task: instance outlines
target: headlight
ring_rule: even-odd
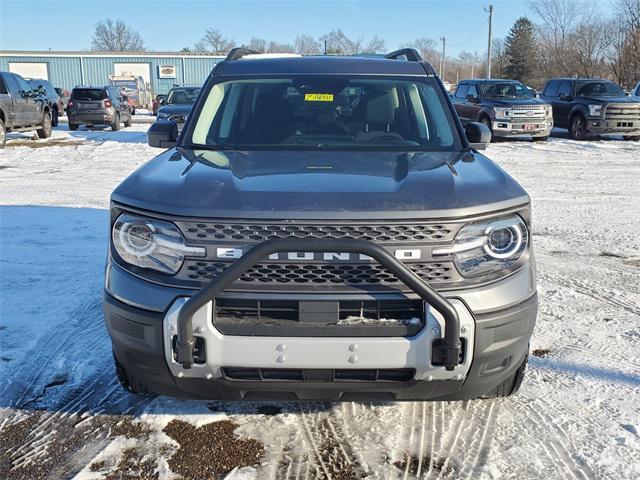
[[[589,112],[590,116],[600,116],[602,111],[603,105],[589,105]]]
[[[547,118],[552,117],[553,111],[552,106],[550,105],[545,105],[545,114]]]
[[[185,245],[183,236],[176,226],[171,223],[155,219],[127,213],[123,213],[117,219],[113,226],[112,233],[112,241],[116,251],[124,262],[142,268],[149,269],[168,274],[174,274],[178,272],[186,256],[202,257],[206,255],[205,249],[201,247],[191,247]]]
[[[495,107],[493,108],[496,119],[509,119],[510,117],[510,112],[509,108],[503,107]]]
[[[433,250],[434,256],[451,254],[458,269],[464,277],[474,277],[514,267],[520,260],[527,250],[529,238],[526,224],[520,216],[513,215],[499,219],[469,224],[463,227],[456,236],[453,247]]]
[[[157,118],[158,117],[160,119],[167,119],[169,118],[169,114],[162,112],[158,112]]]

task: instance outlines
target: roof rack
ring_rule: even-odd
[[[389,59],[397,60],[404,56],[407,61],[414,61],[421,62],[422,58],[416,49],[410,48],[404,48],[402,49],[396,50],[385,55],[384,58]]]
[[[231,49],[225,60],[228,61],[232,61],[240,59],[246,55],[250,55],[259,54],[260,52],[250,49],[242,47],[238,47]]]

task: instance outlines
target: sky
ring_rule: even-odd
[[[185,47],[192,47],[204,34],[208,28],[215,28],[238,43],[247,42],[252,36],[292,44],[297,33],[303,33],[318,37],[335,28],[340,28],[350,37],[366,39],[377,35],[385,39],[387,51],[418,38],[431,38],[439,42],[440,37],[446,36],[447,57],[465,51],[482,53],[486,52],[488,29],[486,8],[491,2],[494,6],[493,38],[503,38],[518,17],[530,14],[526,0],[278,0],[195,0],[0,0],[0,50],[85,50],[90,48],[92,35],[96,23],[107,17],[122,18],[142,35],[148,51],[177,51]]]

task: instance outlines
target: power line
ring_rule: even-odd
[[[464,45],[468,43],[476,37],[488,22],[488,19],[485,19],[480,25],[478,28],[469,38],[462,42],[457,44],[451,45],[449,46],[456,48]]]

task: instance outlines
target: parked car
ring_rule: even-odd
[[[583,140],[595,135],[605,135],[614,134],[623,135],[626,140],[640,141],[640,100],[627,96],[618,85],[608,80],[594,79],[558,78],[547,81],[541,98],[553,105],[554,122],[557,127],[568,129],[571,137],[576,140]]]
[[[32,89],[37,91],[47,99],[50,105],[52,120],[52,126],[57,126],[59,116],[64,114],[65,109],[63,101],[57,91],[49,81],[42,79],[28,79]]]
[[[171,89],[161,103],[157,116],[158,120],[169,120],[176,123],[180,132],[202,88],[201,86],[179,86]]]
[[[468,121],[464,130],[436,73],[412,48],[393,52],[384,58],[331,56],[274,58],[256,55],[240,60],[249,50],[236,48],[212,71],[179,136],[174,122],[155,122],[148,131],[149,145],[167,149],[124,180],[111,196],[110,243],[106,272],[104,310],[120,382],[132,392],[203,398],[328,400],[457,399],[507,396],[516,392],[523,377],[537,309],[534,260],[532,252],[530,199],[522,187],[495,163],[476,151],[487,146],[491,135],[484,125]]]
[[[553,124],[552,110],[550,105],[539,99],[532,94],[530,89],[517,80],[489,80],[476,79],[460,81],[453,99],[455,108],[463,124],[477,121],[486,125],[491,131],[493,137],[530,137],[534,140],[546,141],[550,134]]]
[[[109,75],[109,85],[116,87],[121,95],[126,98],[132,115],[136,115],[136,109],[139,108],[149,109],[151,105],[151,92],[148,85],[141,76],[123,73],[119,75]]]
[[[640,80],[637,85],[635,87],[632,95],[637,98],[640,99]]]
[[[64,114],[66,114],[66,110],[69,98],[71,93],[68,90],[57,87],[55,87],[56,92],[57,92],[61,99],[63,106],[63,110],[60,111],[61,115],[65,112]]]
[[[67,109],[69,130],[77,130],[80,125],[94,126],[99,125],[108,125],[115,131],[120,130],[122,122],[125,127],[130,127],[132,122],[131,114],[127,100],[120,92],[118,88],[111,86],[99,87],[83,86],[73,88]]]
[[[48,100],[38,92],[33,90],[30,84],[22,76],[8,72],[0,72],[0,149],[5,147],[6,141],[6,133],[11,132],[19,132],[35,130],[39,138],[47,138],[51,136],[52,128],[52,121],[51,110]]]
[[[163,100],[166,98],[166,94],[159,94],[154,97],[154,99],[152,103],[152,112],[153,116],[157,116],[158,110],[162,104]]]

